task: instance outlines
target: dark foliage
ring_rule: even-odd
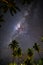
[[[16,15],[17,11],[20,11],[20,9],[17,5],[16,0],[0,0],[0,11],[5,14],[5,12],[6,14],[9,9],[11,15],[13,16],[15,12]],[[22,4],[27,4],[25,3],[29,4],[34,0],[20,0]],[[3,17],[0,17],[0,22],[4,21]],[[1,23],[0,26],[1,28]]]

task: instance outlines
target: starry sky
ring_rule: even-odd
[[[43,36],[43,0],[38,0],[37,2],[33,2],[29,5],[24,5],[24,6],[19,3],[18,6],[19,6],[21,10],[19,13],[19,11],[15,14],[13,15],[15,16],[11,16],[9,12],[8,12],[4,15],[5,23],[2,23],[2,28],[0,28],[0,46],[1,56],[2,58],[7,57],[8,57],[9,53],[9,47],[8,46],[10,42],[14,39],[15,39],[19,42],[21,47],[24,52],[25,50],[26,52],[27,48],[31,48],[36,41],[39,45],[40,43],[40,45],[42,49],[43,45],[40,41],[40,37]],[[9,14],[8,15],[8,13],[9,13]]]

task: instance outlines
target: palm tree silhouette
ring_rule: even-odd
[[[19,47],[18,43],[19,44],[16,40],[13,40],[9,45],[9,46],[12,50],[13,60],[13,65],[14,63],[14,59],[17,55],[17,51]]]
[[[28,48],[27,54],[29,59],[32,59],[33,54],[33,50],[30,48]]]
[[[20,61],[19,61],[22,55],[22,51],[20,47],[19,47],[17,51],[18,63],[18,65],[20,64]]]
[[[9,45],[10,47],[13,51],[17,49],[19,47],[18,43],[19,44],[16,40],[13,40]]]
[[[14,65],[14,61],[16,57],[18,60],[18,65],[19,63],[19,58],[20,59],[22,55],[22,51],[20,47],[19,48],[19,43],[15,40],[13,40],[9,45],[12,50],[13,59],[13,63]]]
[[[4,13],[5,13],[9,10],[12,16],[13,16],[13,13],[16,13],[18,9],[19,12],[20,10],[16,4],[14,0],[0,0],[0,2],[2,5],[0,8],[1,8]]]
[[[35,42],[33,48],[37,51],[40,58],[41,60],[40,52],[39,54],[40,50],[40,47],[38,46],[41,46],[36,43]]]

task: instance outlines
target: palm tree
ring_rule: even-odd
[[[40,49],[39,45],[40,46],[39,44],[38,46],[36,42],[33,47],[38,53],[40,58],[41,58],[40,54],[39,53]]]
[[[1,16],[3,14],[3,15],[8,12],[7,11],[10,11],[10,13],[13,16],[15,12],[16,15],[17,11],[20,11],[20,8],[16,5],[17,4],[17,0],[0,0],[0,11],[1,11]],[[34,0],[18,0],[24,4],[28,3],[27,4],[30,4],[32,1],[34,1]],[[3,19],[4,16],[0,18],[0,22],[3,22],[5,20]],[[2,25],[0,25],[0,29]],[[4,14],[3,13],[4,13]]]
[[[19,57],[21,57],[22,53],[22,51],[20,47],[19,47],[17,51],[18,58]]]
[[[1,6],[2,7],[0,7],[3,12],[5,13],[9,10],[12,16],[13,16],[13,13],[16,13],[18,9],[19,12],[20,10],[17,6],[14,0],[0,0]]]
[[[19,47],[18,43],[19,44],[16,40],[13,40],[9,45],[10,47],[13,51],[17,49]]]
[[[31,60],[27,58],[24,62],[25,65],[32,65],[32,64]]]
[[[18,65],[19,63],[19,59],[22,55],[22,51],[18,44],[20,44],[15,40],[13,40],[9,45],[12,50],[13,60],[13,64],[14,62],[14,58],[17,57],[18,59]]]
[[[27,65],[33,65],[33,57],[32,59],[33,55],[33,50],[30,48],[28,48],[27,53],[27,57],[24,61],[24,64]]]
[[[32,59],[33,54],[33,50],[30,48],[28,48],[27,54],[29,59]]]
[[[17,55],[17,50],[19,47],[18,43],[19,44],[16,40],[13,40],[9,45],[12,50],[13,59],[13,63],[14,63],[14,59]]]
[[[19,61],[20,63],[19,59],[20,59],[22,55],[22,51],[20,47],[17,49],[17,53],[18,61],[18,65],[19,65]]]

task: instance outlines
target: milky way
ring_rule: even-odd
[[[28,25],[25,21],[27,14],[28,16],[28,11],[25,11],[24,16],[17,24],[14,28],[14,34],[12,35],[13,39],[14,39],[20,35],[26,33],[27,33],[28,29],[27,31],[28,27]]]

